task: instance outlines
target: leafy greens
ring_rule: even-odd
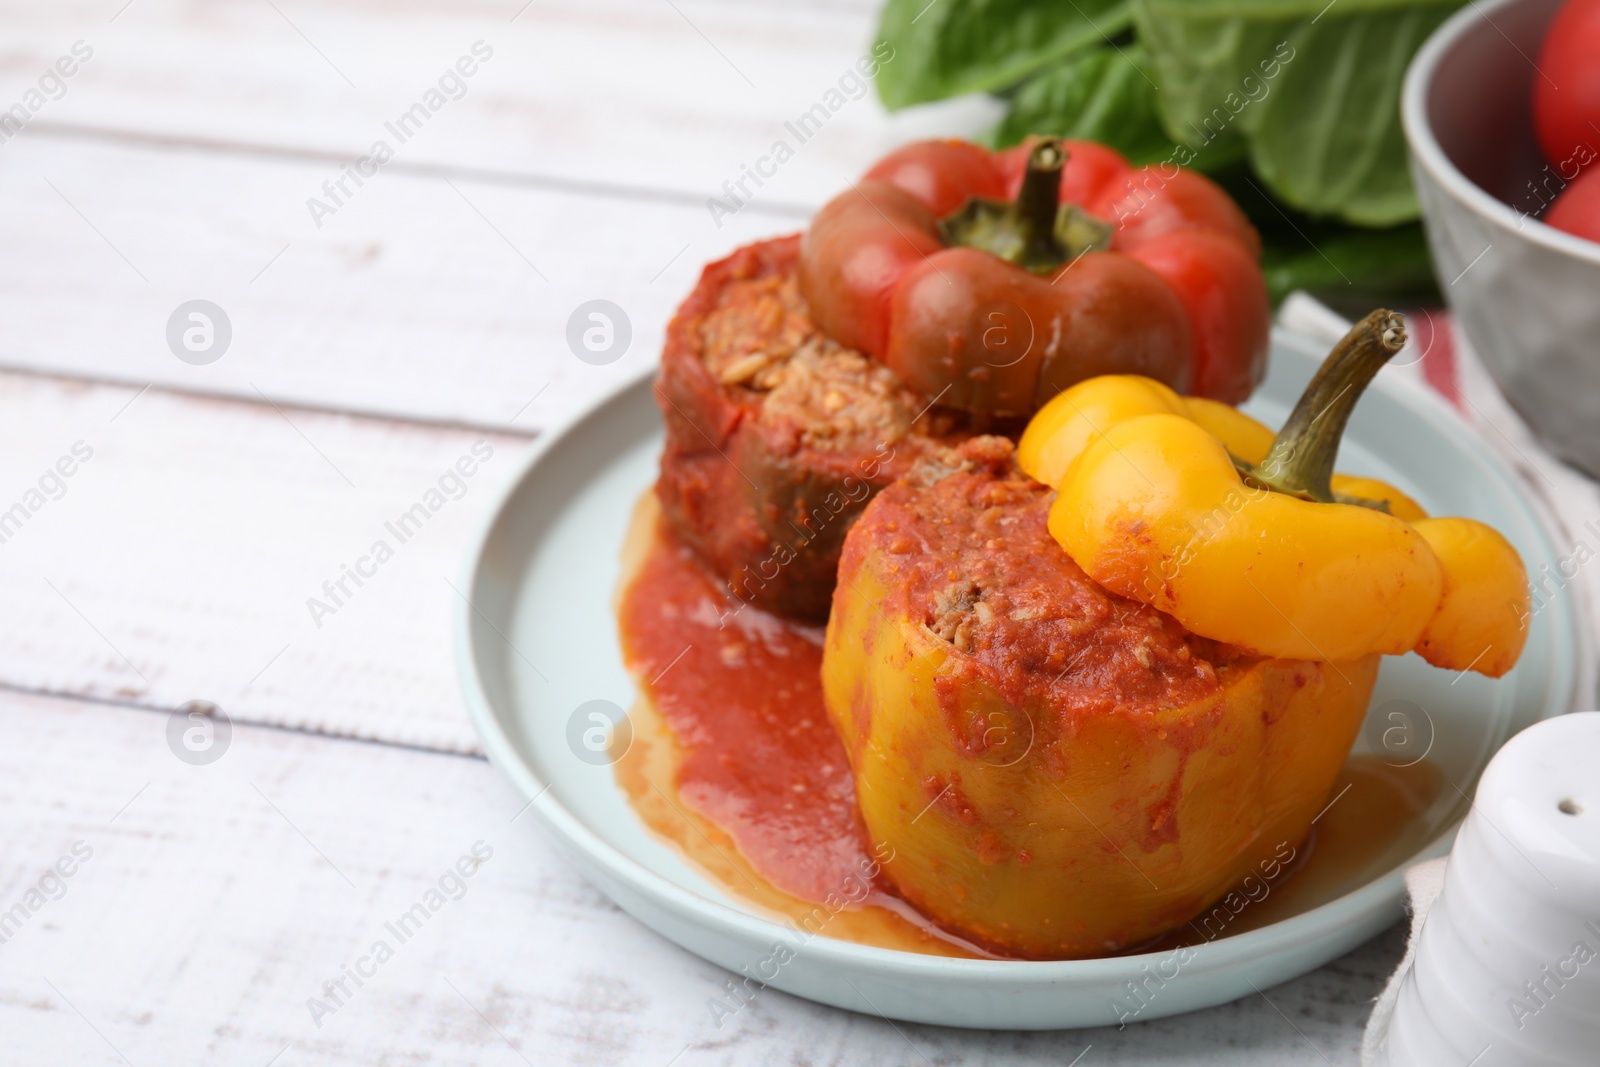
[[[1432,285],[1399,115],[1398,99],[1405,69],[1425,38],[1465,0],[982,0],[887,0],[879,33],[898,56],[879,73],[879,94],[891,109],[977,90],[1002,94],[1009,108],[992,137],[1001,146],[1043,133],[1107,142],[1138,164],[1167,158],[1180,143],[1196,151],[1193,166],[1255,189],[1239,197],[1267,242],[1264,264],[1275,299],[1295,286],[1376,289],[1377,295],[1426,292]]]

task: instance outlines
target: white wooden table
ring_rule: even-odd
[[[927,131],[975,131],[993,118],[984,102],[961,102],[890,120],[870,96],[848,101],[736,215],[715,223],[705,204],[841,79],[871,38],[875,0],[796,4],[723,0],[330,0],[11,0],[0,55],[0,131],[0,769],[0,1061],[12,1064],[699,1064],[1352,1064],[1368,1004],[1401,951],[1398,929],[1310,976],[1214,1011],[1112,1031],[1027,1035],[900,1027],[766,992],[721,1030],[705,1008],[724,975],[632,922],[574,874],[481,758],[456,689],[448,632],[454,580],[471,522],[541,427],[656,354],[665,320],[704,262],[754,237],[788,230],[886,146]],[[307,606],[475,445],[493,454],[380,569],[327,614]],[[357,987],[344,970],[474,847],[481,858],[461,894]],[[569,315],[591,298],[617,302],[633,325],[627,354],[605,367],[579,361],[565,342]],[[217,702],[235,723],[224,757],[201,767],[176,758],[168,740],[172,709],[193,698]],[[221,307],[233,334],[222,357],[200,366],[177,358],[166,337],[174,310],[198,298]],[[358,185],[345,175],[382,140],[393,153]],[[404,143],[387,125],[412,115]]]

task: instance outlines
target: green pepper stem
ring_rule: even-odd
[[[1248,472],[1251,480],[1278,491],[1321,502],[1333,502],[1331,479],[1343,432],[1361,394],[1382,367],[1405,345],[1407,339],[1402,316],[1379,308],[1355,325],[1335,346],[1312,379],[1264,459]]]
[[[1014,201],[973,198],[939,221],[940,234],[947,245],[980,249],[1041,276],[1048,276],[1083,253],[1109,247],[1113,227],[1110,223],[1088,216],[1075,206],[1060,204],[1061,173],[1068,155],[1059,138],[1043,138],[1031,147],[1019,194]]]
[[[1045,137],[1034,145],[1029,154],[1023,180],[1016,199],[1017,213],[1027,247],[1023,262],[1059,257],[1055,239],[1055,229],[1060,203],[1061,172],[1066,160],[1066,153],[1059,140]]]

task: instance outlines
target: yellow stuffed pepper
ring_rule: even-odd
[[[1497,674],[1509,668],[1521,646],[1520,629],[1492,610],[1527,602],[1521,563],[1501,537],[1473,522],[1427,519],[1413,500],[1377,481],[1329,476],[1334,448],[1359,389],[1400,343],[1396,318],[1370,318],[1336,350],[1278,441],[1269,430],[1225,405],[1185,399],[1146,379],[1115,377],[1084,382],[1038,413],[1016,451],[1002,438],[981,438],[925,461],[873,501],[847,539],[825,643],[823,683],[829,713],[849,755],[867,834],[893,851],[883,871],[899,892],[935,921],[1001,953],[1048,958],[1092,956],[1126,949],[1181,926],[1242,880],[1297,856],[1364,719],[1382,652],[1417,649],[1434,660]],[[1359,614],[1342,606],[1365,597]]]

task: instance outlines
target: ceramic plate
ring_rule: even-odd
[[[955,959],[881,949],[820,936],[801,943],[795,931],[725,892],[648,831],[631,809],[608,767],[585,762],[572,738],[579,706],[598,699],[631,708],[637,693],[620,657],[613,608],[620,546],[636,500],[654,480],[663,433],[647,377],[640,375],[542,438],[501,500],[496,502],[469,554],[456,626],[458,664],[470,710],[490,759],[524,796],[572,861],[624,910],[679,945],[732,971],[766,960],[780,943],[796,951],[770,984],[790,993],[839,1007],[916,1022],[984,1028],[1046,1029],[1116,1024],[1130,979],[1156,990],[1136,1018],[1147,1019],[1219,1004],[1303,974],[1374,936],[1401,916],[1405,865],[1446,851],[1481,771],[1505,739],[1536,720],[1573,710],[1577,627],[1567,598],[1557,597],[1533,615],[1527,649],[1517,669],[1499,681],[1435,670],[1414,656],[1386,659],[1357,753],[1379,744],[1394,709],[1408,712],[1410,729],[1425,729],[1428,758],[1447,779],[1430,808],[1415,818],[1398,844],[1294,915],[1199,945],[1177,965],[1170,952],[1080,961],[1040,962]],[[1511,472],[1434,396],[1392,374],[1383,374],[1355,411],[1340,458],[1339,469],[1384,478],[1414,495],[1431,512],[1491,521],[1519,548],[1532,574],[1557,560],[1544,528]],[[1271,375],[1246,410],[1272,425],[1280,425],[1323,354],[1291,335],[1275,336]]]

